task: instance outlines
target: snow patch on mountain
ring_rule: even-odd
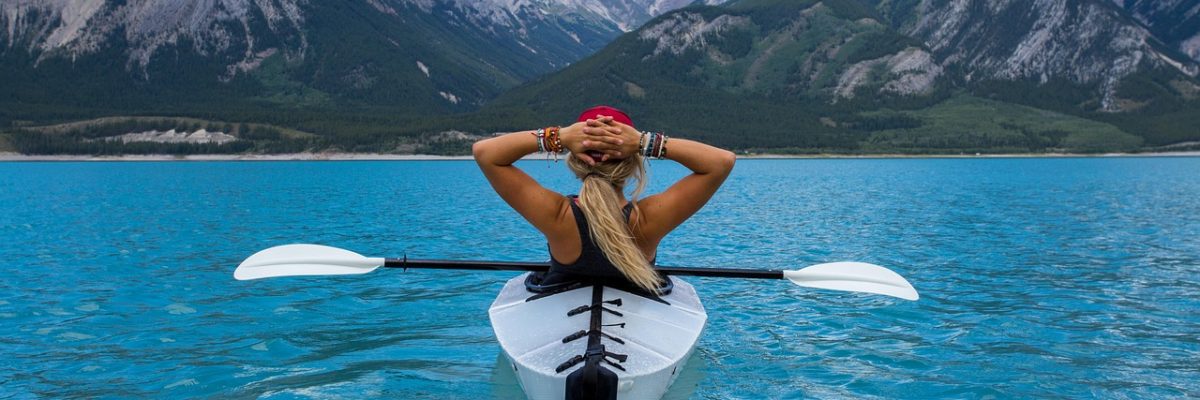
[[[1200,33],[1197,34],[1186,40],[1181,43],[1180,46],[1180,50],[1195,60],[1200,61]]]
[[[367,0],[368,5],[369,4],[377,10],[383,13],[395,16],[399,15],[395,9],[388,5],[383,3],[378,0]]]
[[[537,50],[531,47],[524,42],[520,41],[516,42],[523,48],[527,50],[531,53],[534,54],[538,54]]]

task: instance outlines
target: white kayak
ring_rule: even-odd
[[[705,324],[707,315],[693,287],[683,280],[671,277],[674,287],[669,294],[658,297],[637,294],[611,287],[587,285],[549,295],[539,295],[528,291],[525,285],[526,273],[508,281],[490,308],[489,315],[495,334],[523,389],[530,399],[565,399],[571,390],[588,392],[583,398],[589,398],[591,394],[615,391],[618,399],[660,399],[678,376],[695,347]]]

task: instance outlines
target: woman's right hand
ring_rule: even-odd
[[[631,126],[609,118],[605,122],[609,127],[618,129],[618,136],[622,139],[622,143],[618,149],[621,158],[629,157],[640,152],[639,143],[642,137],[642,132]]]
[[[625,140],[620,135],[620,129],[606,125],[602,120],[590,119],[585,121],[581,121],[561,129],[559,133],[559,139],[565,149],[591,165],[618,155]],[[586,153],[591,151],[603,154],[598,161]]]

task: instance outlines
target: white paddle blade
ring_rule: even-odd
[[[798,270],[792,270],[784,271],[784,277],[797,285],[806,287],[846,291],[879,294],[915,301],[920,297],[914,287],[904,278],[898,274],[886,268],[873,264],[857,262],[835,262],[814,265]]]
[[[334,275],[361,274],[373,271],[386,261],[382,258],[369,258],[347,250],[327,246],[307,244],[291,244],[269,248],[254,254],[242,262],[233,273],[236,280],[245,280],[289,276]]]

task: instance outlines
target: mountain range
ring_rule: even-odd
[[[802,152],[1127,151],[1200,142],[1200,21],[1200,0],[754,0],[691,2],[684,0],[370,0],[331,2],[292,0],[125,1],[81,0],[14,0],[0,5],[0,127],[35,125],[112,115],[165,115],[233,122],[262,122],[315,134],[311,146],[366,151],[398,151],[404,144],[456,130],[479,134],[569,120],[580,108],[606,102],[632,110],[641,126],[674,131],[739,149]]]
[[[58,93],[68,90],[79,93],[78,107],[103,104],[152,108],[170,96],[183,105],[187,98],[238,99],[249,97],[264,103],[326,105],[337,103],[379,104],[422,112],[445,112],[475,108],[504,89],[562,67],[595,51],[621,32],[618,22],[571,3],[539,2],[388,0],[329,2],[290,0],[130,1],[78,0],[20,1],[0,3],[0,61],[18,99],[30,103],[61,103]]]
[[[742,0],[723,7],[693,7],[660,17],[572,67],[506,93],[488,106],[567,118],[573,110],[601,98],[611,98],[627,108],[643,110],[653,125],[675,128],[736,147],[844,148],[889,151],[939,152],[988,150],[1039,151],[1049,149],[1112,150],[1165,145],[1199,139],[1197,62],[1165,45],[1114,4],[1097,1],[922,1],[865,3],[847,0],[799,1]],[[597,94],[583,101],[545,100],[547,93]],[[727,140],[728,132],[737,132],[737,140]]]

